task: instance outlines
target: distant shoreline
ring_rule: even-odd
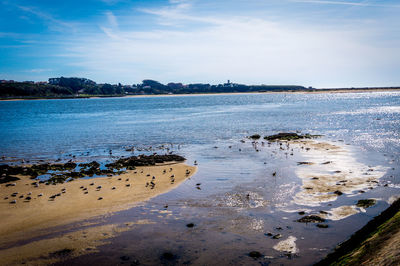
[[[48,100],[71,99],[84,99],[107,98],[130,98],[153,97],[163,97],[186,96],[194,96],[217,95],[231,95],[254,94],[312,94],[335,93],[354,93],[377,92],[400,92],[400,87],[386,87],[382,88],[352,88],[324,89],[302,90],[298,90],[294,91],[290,90],[286,91],[269,91],[247,92],[242,92],[204,93],[177,94],[146,94],[124,95],[96,95],[74,96],[62,96],[58,97],[54,96],[48,97],[19,97],[0,98],[0,101],[13,101],[36,100]]]

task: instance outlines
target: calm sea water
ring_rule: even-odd
[[[110,244],[102,247],[100,253],[76,259],[70,262],[104,264],[117,263],[120,256],[127,254],[145,264],[159,264],[159,253],[170,251],[177,255],[177,263],[214,264],[260,264],[245,255],[252,250],[258,250],[267,256],[260,263],[285,264],[309,264],[317,261],[325,255],[338,243],[344,240],[389,205],[386,201],[393,195],[400,194],[400,179],[398,170],[400,150],[400,92],[376,92],[371,93],[321,94],[253,94],[120,98],[20,101],[0,102],[0,155],[3,163],[18,163],[22,160],[70,160],[74,155],[76,160],[111,160],[112,156],[131,155],[125,148],[132,147],[147,149],[146,153],[166,151],[156,147],[165,144],[175,152],[185,156],[191,165],[195,159],[199,162],[198,172],[177,189],[155,198],[140,206],[107,218],[106,223],[123,222],[146,218],[157,221],[156,225],[144,225],[139,229],[124,233]],[[247,136],[257,133],[263,135],[296,130],[307,133],[324,135],[323,140],[339,141],[350,146],[358,156],[357,160],[371,166],[381,165],[389,169],[381,180],[390,182],[391,186],[377,188],[366,193],[363,197],[379,199],[378,204],[364,212],[339,221],[330,221],[328,229],[297,223],[298,214],[283,212],[282,208],[300,188],[301,182],[295,175],[295,166],[290,166],[283,154],[271,156],[272,147],[264,152],[255,152],[249,141],[240,143]],[[296,256],[287,257],[272,249],[277,241],[265,236],[267,232],[280,233],[284,238],[294,235],[299,252]],[[330,204],[330,208],[350,203],[361,197],[345,197]],[[162,210],[166,203],[173,215],[161,218],[153,210]],[[241,196],[250,193],[255,196],[249,205],[244,205]],[[197,224],[194,230],[188,231],[185,225],[188,221]],[[278,178],[271,178],[273,171],[278,172]],[[301,160],[296,153],[292,161]],[[196,188],[196,183],[202,183],[201,190]]]
[[[299,94],[260,94],[201,96],[187,96],[136,98],[120,98],[61,100],[15,101],[0,103],[0,127],[0,150],[3,155],[20,158],[52,157],[80,151],[85,152],[91,150],[117,149],[127,145],[154,145],[163,143],[198,144],[212,144],[221,140],[238,139],[251,133],[258,132],[267,134],[279,131],[299,130],[344,139],[377,151],[397,150],[399,143],[399,131],[400,97],[399,93],[381,92],[382,93],[326,94],[305,95]]]

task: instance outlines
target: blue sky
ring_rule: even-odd
[[[0,0],[0,79],[31,80],[38,81],[60,76],[71,76],[86,77],[99,82],[135,84],[144,79],[151,78],[165,83],[174,81],[188,83],[200,82],[216,84],[230,79],[235,82],[249,84],[295,84],[319,87],[400,86],[400,1],[348,0],[234,0],[230,1],[212,0],[137,0],[73,0],[65,1],[43,0]]]

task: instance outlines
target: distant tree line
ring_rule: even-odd
[[[169,83],[165,85],[157,81],[148,79],[144,80],[141,84],[128,85],[116,84],[98,84],[91,80],[84,78],[71,78],[61,77],[59,78],[50,78],[48,83],[20,82],[10,82],[2,81],[0,84],[0,97],[4,98],[11,97],[72,97],[81,96],[102,95],[113,96],[130,94],[131,95],[172,94],[212,93],[256,92],[271,91],[292,91],[307,90],[304,86],[263,85],[246,85],[231,83],[229,82],[224,84],[214,85],[200,83],[184,85],[181,83]]]

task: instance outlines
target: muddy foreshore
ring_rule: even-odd
[[[103,225],[91,225],[72,232],[57,234],[52,237],[0,250],[0,257],[7,258],[10,264],[35,260],[36,264],[56,263],[61,257],[71,261],[85,262],[84,254],[90,263],[96,261],[95,250],[111,252],[106,248],[96,248],[106,243],[122,244],[124,240],[110,240],[123,232],[127,235],[134,235],[139,239],[147,235],[140,231],[148,229],[153,239],[149,242],[140,242],[142,246],[151,249],[173,237],[178,242],[185,240],[185,236],[189,239],[187,245],[196,248],[196,243],[191,232],[182,232],[180,227],[175,235],[172,229],[183,223],[175,215],[181,212],[205,211],[192,206],[212,207],[203,215],[211,215],[211,219],[197,220],[189,213],[186,227],[193,231],[213,229],[206,225],[209,222],[227,231],[253,240],[259,233],[263,233],[263,245],[251,247],[243,254],[255,264],[270,261],[276,262],[282,261],[279,256],[295,259],[313,253],[307,250],[315,246],[304,244],[304,239],[312,237],[303,234],[309,231],[330,234],[335,230],[336,222],[361,213],[370,212],[380,199],[367,196],[375,188],[388,186],[387,180],[380,180],[386,172],[386,168],[375,164],[368,165],[359,161],[352,148],[338,141],[319,140],[317,135],[290,133],[280,133],[275,135],[262,137],[256,134],[241,140],[237,147],[240,154],[243,148],[261,154],[264,150],[266,155],[282,160],[284,167],[292,167],[292,175],[296,176],[294,189],[284,204],[275,203],[275,210],[281,212],[282,221],[271,228],[261,219],[252,221],[251,231],[247,231],[247,224],[238,222],[237,215],[243,215],[243,219],[248,219],[247,212],[250,208],[256,213],[267,207],[270,203],[263,193],[275,193],[265,188],[258,195],[256,191],[261,183],[251,182],[247,188],[236,193],[226,193],[218,196],[213,200],[204,200],[208,205],[202,205],[198,198],[189,197],[189,202],[157,202],[161,205],[155,208],[146,205],[143,210],[139,208],[135,211],[142,214],[134,214],[136,219],[123,222],[117,219]],[[181,160],[177,157],[150,157],[141,156],[119,159],[107,164],[101,164],[95,161],[87,163],[44,164],[40,166],[6,166],[1,176],[5,178],[20,178],[15,181],[7,180],[2,186],[9,190],[3,205],[8,207],[29,206],[39,203],[38,198],[33,199],[32,189],[39,188],[51,189],[40,199],[47,206],[59,204],[63,208],[90,203],[92,210],[98,208],[112,212],[119,206],[130,208],[128,203],[146,200],[154,195],[141,193],[157,193],[155,195],[169,191],[194,173],[196,168],[174,163]],[[213,215],[221,215],[223,209],[232,214],[240,228],[235,229],[235,224],[229,224],[229,217],[220,216],[228,222],[214,221]],[[265,178],[272,180],[286,177],[272,163]],[[142,262],[151,261],[152,255],[133,247],[129,254],[142,254],[136,258]],[[175,250],[175,252],[162,254],[161,261],[168,260],[164,256],[181,256],[182,261],[188,258]],[[210,253],[204,252],[197,262],[206,262],[211,257]],[[30,175],[21,175],[27,171],[40,178],[29,184]],[[202,191],[200,180],[194,177],[192,181],[198,191]],[[153,235],[154,227],[168,237]],[[36,252],[34,246],[43,247],[44,253]],[[19,220],[26,216],[27,211],[22,211]],[[266,166],[269,160],[264,158],[261,163]],[[201,180],[203,187],[207,189],[206,180]],[[47,175],[47,180],[39,180],[42,175]],[[323,253],[317,260],[323,257],[333,246]],[[107,176],[93,179],[86,179],[100,175]],[[133,200],[132,194],[142,194]],[[79,194],[79,199],[67,198]],[[18,257],[21,252],[28,255],[24,257]],[[37,260],[42,254],[46,254],[45,258]],[[115,200],[126,198],[129,202]],[[211,232],[208,240],[214,240]],[[23,186],[14,186],[12,181]],[[10,193],[17,188],[19,193]],[[233,152],[233,147],[229,145],[229,150]],[[8,201],[15,199],[17,204]],[[356,230],[349,231],[346,237]],[[332,244],[341,242],[344,237]],[[212,169],[218,169],[216,163]],[[301,231],[293,231],[292,227]],[[163,219],[170,219],[169,223]],[[243,262],[247,259],[239,258]],[[139,166],[145,164],[151,166]],[[152,216],[153,210],[156,216]]]

